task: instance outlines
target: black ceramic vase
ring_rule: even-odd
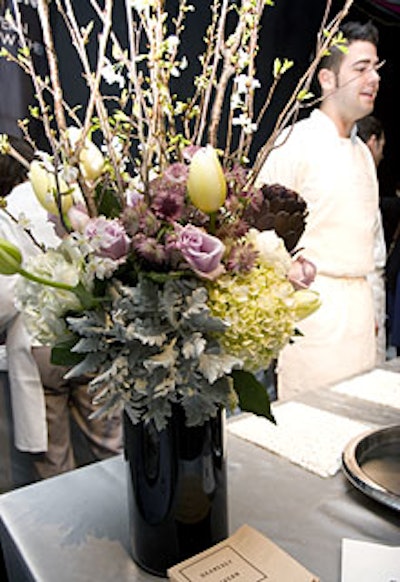
[[[131,422],[128,406],[124,412],[124,444],[128,483],[130,542],[133,560],[142,568],[153,574],[165,576],[168,568],[181,561],[204,550],[228,536],[225,424],[225,411],[220,411],[217,417],[198,427],[186,427],[183,408],[176,406],[166,429],[158,433],[153,422],[135,424]]]

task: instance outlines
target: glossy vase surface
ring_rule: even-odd
[[[132,424],[127,406],[124,412],[124,446],[127,471],[129,510],[130,540],[132,556],[136,563],[144,569],[156,575],[165,576],[167,569],[175,564],[208,548],[228,536],[226,458],[225,411],[220,411],[217,417],[198,427],[186,427],[183,409],[176,406],[166,429],[158,433],[153,422]]]

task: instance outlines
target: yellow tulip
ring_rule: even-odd
[[[225,202],[227,191],[227,186],[224,174],[215,149],[208,144],[205,148],[202,148],[195,153],[191,161],[187,183],[187,188],[189,196],[192,202],[199,210],[210,214],[217,211]]]
[[[301,320],[307,317],[316,311],[321,305],[321,301],[318,293],[314,291],[307,289],[299,290],[294,293],[294,311],[296,315],[297,321]]]
[[[103,155],[97,146],[88,138],[86,138],[79,154],[79,168],[84,178],[90,180],[95,180],[104,172],[105,163]],[[72,147],[75,148],[78,143],[82,133],[81,129],[74,127],[69,127],[67,130],[67,135]]]
[[[89,142],[84,147],[81,152],[79,157],[80,167],[82,173],[84,177],[89,180],[95,180],[103,173],[104,167],[104,158],[101,152],[93,142]]]
[[[71,186],[68,186],[63,179],[59,177],[57,186],[55,175],[46,169],[44,164],[38,160],[33,160],[30,165],[30,168],[28,176],[36,196],[39,201],[46,210],[50,213],[57,216],[59,214],[57,202],[57,196],[61,195],[62,212],[65,213],[70,209],[74,202],[71,190]]]

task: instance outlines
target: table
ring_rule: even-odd
[[[140,570],[130,558],[128,544],[128,525],[124,459],[119,456],[0,496],[0,535],[10,582],[37,580],[44,582],[112,582],[161,580]],[[246,522],[267,536],[325,582],[340,582],[341,540],[345,537],[391,545],[400,546],[400,514],[366,497],[352,486],[341,473],[327,479],[308,472],[284,459],[230,434],[228,438],[228,469],[230,533]],[[356,407],[355,416],[375,418],[380,411],[382,424],[398,420],[398,412],[371,405]],[[316,392],[304,395],[304,401],[339,408],[338,401]],[[398,370],[399,360],[390,368]]]

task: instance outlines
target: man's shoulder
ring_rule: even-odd
[[[289,140],[293,141],[306,139],[308,136],[313,134],[318,131],[318,124],[316,123],[313,115],[308,116],[286,127],[281,133],[278,139],[278,143],[285,142]]]
[[[30,218],[47,220],[47,212],[41,204],[35,194],[30,182],[29,181],[25,181],[14,188],[7,198],[7,205],[10,212],[17,217],[21,212]]]
[[[29,181],[25,181],[15,186],[8,196],[7,199],[8,204],[11,205],[22,204],[20,205],[24,206],[28,200],[29,203],[32,199],[36,201],[37,200],[30,182]]]

